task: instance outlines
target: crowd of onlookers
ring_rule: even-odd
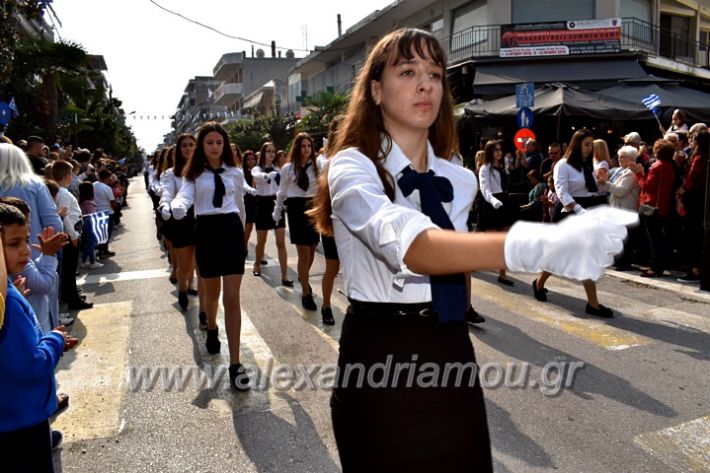
[[[27,471],[51,471],[52,457],[51,450],[61,443],[62,433],[50,429],[50,420],[68,407],[69,394],[56,393],[54,372],[62,352],[72,348],[79,341],[70,335],[67,327],[74,323],[80,310],[93,308],[77,284],[78,269],[91,270],[99,268],[115,254],[109,250],[108,242],[99,241],[106,233],[97,232],[92,219],[106,211],[110,214],[106,230],[109,236],[114,225],[119,225],[128,187],[126,169],[100,149],[92,151],[57,142],[48,147],[40,136],[31,136],[14,144],[9,138],[0,135],[0,224],[3,252],[2,266],[5,310],[0,312],[0,441],[2,452],[34,452],[23,468]]]
[[[682,111],[676,110],[673,115],[673,124],[667,129],[661,128],[662,138],[646,142],[638,132],[629,132],[615,145],[610,146],[606,140],[593,139],[593,151],[583,165],[595,181],[592,185],[599,197],[598,202],[640,213],[641,225],[630,230],[623,254],[618,257],[615,264],[616,270],[627,271],[638,268],[642,277],[653,278],[662,276],[666,270],[682,271],[679,282],[694,283],[700,281],[707,168],[710,146],[707,126],[702,123],[687,125]],[[558,196],[560,189],[555,181],[557,164],[568,155],[567,143],[551,143],[545,149],[534,140],[528,140],[523,149],[504,155],[494,164],[502,173],[502,195],[496,199],[506,211],[508,226],[518,219],[547,222],[554,221],[555,212],[560,206]],[[491,208],[481,193],[471,222],[486,223],[486,207]],[[487,160],[484,140],[475,160],[477,177]],[[493,141],[491,146],[501,147],[501,141]]]

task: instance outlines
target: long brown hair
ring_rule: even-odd
[[[309,134],[305,132],[302,132],[297,134],[289,151],[289,160],[294,171],[295,178],[298,183],[301,172],[305,172],[301,167],[300,160],[301,162],[301,145],[304,140],[309,140],[311,144],[311,154],[308,158],[314,168],[316,179],[318,176],[317,160],[313,140]]]
[[[343,149],[355,147],[373,162],[384,188],[385,194],[393,201],[395,196],[394,179],[385,169],[384,162],[392,147],[392,139],[384,126],[382,113],[372,96],[371,81],[381,81],[383,72],[386,66],[392,66],[402,59],[410,60],[416,55],[423,58],[428,56],[439,66],[446,70],[447,61],[445,52],[436,38],[428,32],[413,28],[403,28],[392,32],[380,39],[368,56],[359,74],[352,92],[347,112],[333,143],[328,142],[328,155],[332,156]],[[446,74],[442,75],[443,94],[438,116],[429,129],[429,140],[437,156],[448,159],[455,147],[456,135],[453,113],[453,102]],[[313,209],[308,212],[320,232],[329,235],[333,233],[331,216],[332,209],[329,189],[327,181],[327,173],[322,173],[319,182],[319,190],[315,197]],[[383,136],[385,141],[384,150],[382,144]]]
[[[276,147],[273,142],[268,141],[264,142],[261,148],[257,165],[263,170],[265,169],[266,165],[266,151],[269,146],[274,147],[274,157],[271,166],[276,166],[277,156],[277,152]]]
[[[224,165],[236,167],[235,159],[231,149],[228,135],[222,125],[213,121],[203,124],[197,132],[196,148],[191,158],[188,162],[183,172],[183,176],[190,180],[195,180],[205,169],[207,165],[207,158],[204,151],[204,142],[207,135],[211,132],[217,132],[223,137],[223,148],[221,158]]]
[[[486,142],[484,149],[484,164],[491,164],[491,166],[495,166],[495,154],[496,148],[500,146],[500,142],[497,140],[490,140]]]
[[[190,139],[195,141],[194,135],[187,133],[182,133],[178,138],[176,144],[176,148],[174,164],[174,174],[177,178],[182,175],[184,167],[186,166],[187,161],[186,157],[182,153],[181,148],[182,142],[186,139]]]
[[[582,142],[589,137],[594,138],[593,134],[589,129],[583,128],[574,132],[567,150],[564,156],[570,166],[574,167],[577,171],[581,171],[585,160],[582,153]],[[591,155],[588,159],[592,159]]]

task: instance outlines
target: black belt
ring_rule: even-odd
[[[425,318],[438,316],[433,307],[431,302],[415,303],[391,303],[365,302],[349,299],[350,305],[355,316],[395,317],[421,317]]]

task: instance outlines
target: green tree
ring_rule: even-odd
[[[238,145],[241,150],[251,149],[257,152],[265,141],[272,141],[278,149],[285,149],[291,138],[290,132],[294,125],[294,119],[276,113],[266,116],[267,117],[258,115],[247,118],[240,119],[227,125],[226,128],[231,140]]]
[[[349,101],[348,95],[342,93],[329,90],[325,90],[317,93],[310,97],[306,97],[304,101],[304,106],[309,109],[310,113],[303,118],[297,125],[298,131],[303,131],[308,133],[315,139],[321,138],[326,136],[329,125],[332,119],[339,114],[344,113]]]

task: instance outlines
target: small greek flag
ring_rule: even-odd
[[[643,98],[642,102],[646,108],[656,113],[657,107],[661,105],[661,98],[656,94],[652,94]]]
[[[12,112],[12,116],[10,117],[13,118],[19,116],[19,111],[15,102],[15,101],[14,97],[12,97],[9,104],[9,108]]]
[[[83,231],[86,232],[90,231],[94,236],[96,244],[104,244],[108,242],[109,236],[108,227],[110,215],[108,210],[83,216]]]

